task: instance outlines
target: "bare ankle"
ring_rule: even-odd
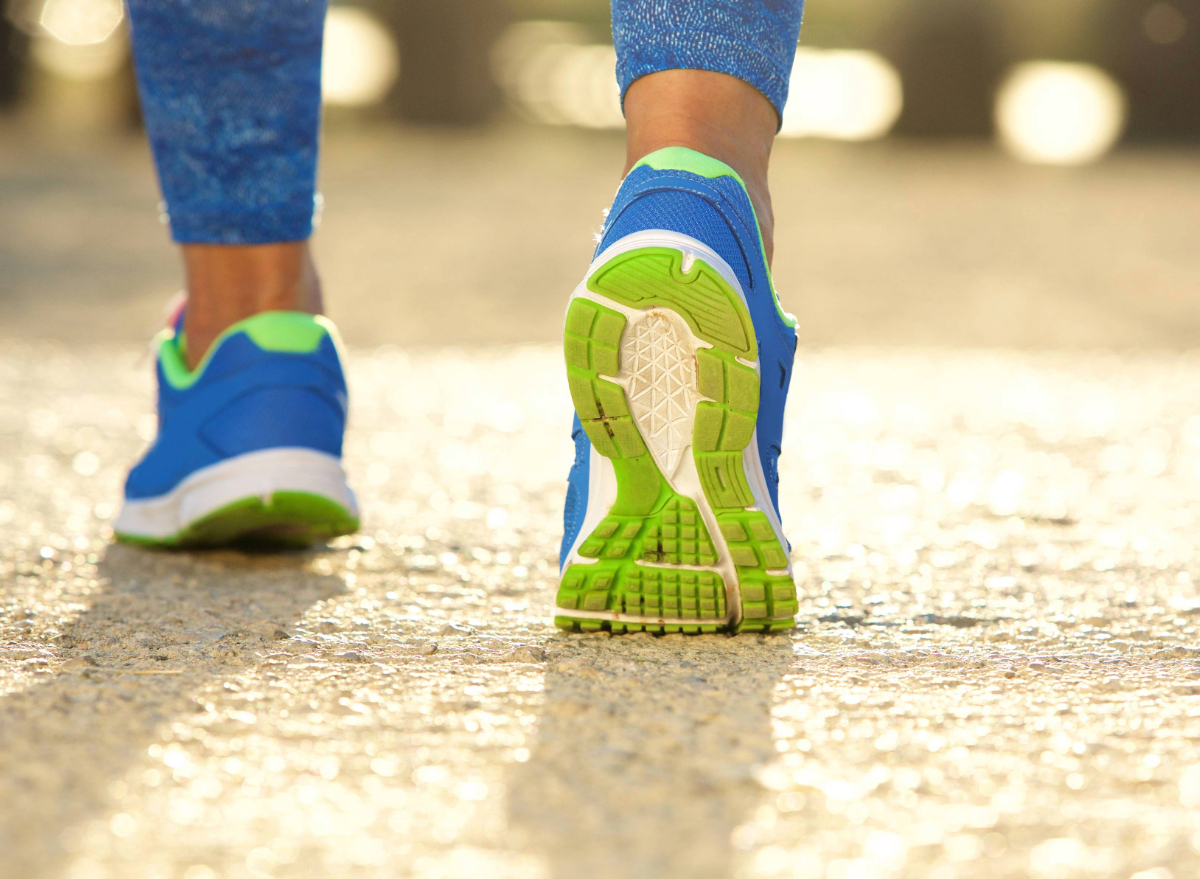
[[[744,81],[725,74],[696,70],[668,70],[642,77],[631,85],[625,96],[625,113],[627,121],[627,156],[626,173],[643,157],[656,150],[671,146],[685,146],[724,162],[735,170],[744,182],[758,218],[768,262],[773,256],[773,215],[768,183],[768,164],[778,121],[777,113],[766,97]]]
[[[187,283],[188,304],[184,328],[187,343],[186,357],[189,368],[195,368],[216,338],[232,324],[258,313],[277,310],[322,313],[323,305],[319,280],[307,241],[248,246],[189,244],[182,247]]]

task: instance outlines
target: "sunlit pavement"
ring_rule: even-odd
[[[1091,877],[1179,879],[1200,874],[1200,596],[1192,579],[1200,575],[1200,359],[1195,357],[968,353],[848,349],[802,353],[783,466],[783,507],[801,594],[800,626],[792,637],[564,636],[549,626],[570,413],[554,348],[512,348],[483,353],[359,349],[351,358],[354,413],[348,462],[367,510],[363,535],[311,553],[271,556],[153,553],[107,543],[124,467],[151,431],[149,369],[137,350],[14,343],[0,357],[0,876],[36,879],[397,876],[450,877]]]

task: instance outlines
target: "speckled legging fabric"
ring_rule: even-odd
[[[312,232],[320,114],[320,68],[326,0],[128,0],[142,108],[175,241],[183,243],[255,244],[306,239]]]
[[[622,96],[634,80],[650,73],[677,68],[710,70],[733,75],[757,87],[772,103],[781,115],[786,101],[790,74],[800,32],[804,0],[612,0],[612,34],[618,58],[616,70]]]
[[[181,243],[255,244],[306,239],[312,233],[319,131],[321,50],[325,0],[128,0],[141,101],[174,239]],[[782,112],[802,16],[803,0],[612,0],[612,30],[618,55],[617,74],[622,93],[637,78],[656,71],[679,68],[714,70],[736,76],[757,87]]]

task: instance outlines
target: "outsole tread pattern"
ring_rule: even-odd
[[[742,361],[758,357],[750,314],[734,289],[710,265],[697,258],[684,273],[684,254],[674,249],[651,247],[617,255],[588,278],[589,291],[631,309],[668,309],[681,317],[697,338],[714,347],[697,349],[693,363],[679,369],[672,359],[666,382],[683,373],[693,382],[695,412],[690,445],[704,496],[712,510],[738,577],[740,621],[730,625],[726,583],[718,572],[671,566],[715,567],[719,561],[717,548],[694,501],[675,492],[660,471],[638,424],[655,425],[644,408],[634,412],[622,386],[611,380],[621,373],[623,344],[639,359],[649,344],[644,318],[631,336],[627,315],[590,299],[576,297],[568,307],[564,343],[570,392],[581,423],[597,452],[611,460],[617,481],[617,499],[607,515],[579,544],[578,555],[596,562],[570,564],[562,574],[554,623],[565,630],[583,632],[773,632],[791,630],[799,604],[786,553],[765,513],[758,510],[743,466],[743,451],[753,440],[759,397],[759,372]],[[573,611],[641,617],[635,621],[571,616]],[[668,320],[660,319],[661,333],[671,333]]]
[[[587,280],[588,290],[632,308],[667,307],[684,317],[699,338],[751,360],[757,358],[757,342],[749,314],[717,270],[701,260],[696,260],[687,273],[683,271],[683,253],[667,248],[650,247],[627,252],[611,259]]]
[[[703,521],[692,500],[676,495],[659,511],[649,516],[607,516],[580,546],[579,553],[582,557],[609,560],[632,558],[651,564],[711,566],[716,564],[717,554]]]
[[[594,565],[572,564],[564,574],[555,605],[562,610],[606,611],[623,615],[667,619],[712,620],[714,624],[722,624],[727,613],[725,582],[721,576],[713,572],[631,565],[601,564]]]

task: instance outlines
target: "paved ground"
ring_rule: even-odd
[[[27,879],[220,879],[305,877],[950,879],[957,877],[1184,879],[1200,871],[1200,357],[1160,353],[973,353],[950,346],[1195,348],[1200,337],[1200,156],[1138,151],[1071,173],[1016,166],[987,148],[886,145],[853,150],[782,143],[775,159],[780,285],[805,334],[783,465],[783,506],[801,593],[800,629],[791,637],[563,636],[549,627],[570,417],[557,354],[551,343],[620,166],[618,138],[512,127],[460,134],[345,128],[329,133],[323,186],[329,206],[318,244],[334,312],[354,348],[350,467],[367,509],[364,534],[318,551],[278,556],[151,553],[107,544],[123,470],[151,434],[149,360],[139,353],[178,277],[152,209],[156,198],[147,152],[137,139],[53,141],[0,125],[0,761],[0,876]]]
[[[364,534],[315,552],[278,556],[152,553],[107,544],[122,469],[150,432],[148,366],[133,347],[90,349],[8,342],[0,358],[0,876],[34,879],[301,877],[787,877],[841,879],[986,877],[1183,879],[1200,874],[1200,407],[1200,358],[1174,355],[1006,354],[852,349],[802,354],[783,470],[783,505],[801,592],[800,629],[782,637],[562,636],[548,626],[568,443],[566,395],[552,347],[506,348],[485,352],[358,350],[351,361],[356,408],[348,458],[367,510]]]

